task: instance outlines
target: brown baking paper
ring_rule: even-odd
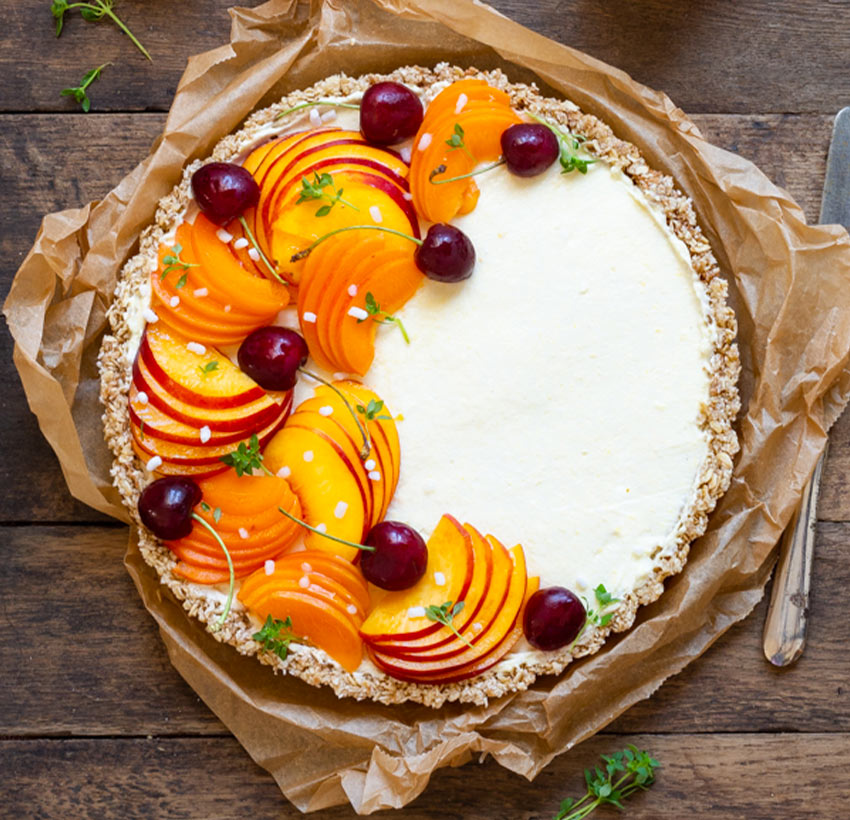
[[[641,86],[620,71],[524,29],[480,3],[457,0],[331,0],[302,3],[274,0],[254,9],[234,8],[231,44],[189,60],[162,135],[147,158],[102,201],[46,217],[33,248],[17,274],[4,309],[16,341],[15,359],[31,406],[57,454],[72,494],[95,508],[127,521],[109,479],[110,456],[102,440],[95,361],[118,271],[189,159],[204,156],[254,108],[341,70],[353,75],[442,60],[485,68],[502,67],[513,80],[538,79],[545,93],[560,92],[610,124],[617,135],[638,144],[652,166],[669,173],[691,197],[730,285],[743,361],[741,440],[732,486],[711,518],[708,533],[693,545],[688,565],[655,604],[641,609],[635,626],[556,678],[542,678],[529,690],[480,707],[447,706],[437,711],[414,705],[395,707],[337,699],[331,691],[288,679],[216,642],[165,593],[131,541],[125,562],[149,611],[156,618],[173,664],[300,810],[309,811],[349,801],[359,814],[404,805],[423,791],[433,771],[489,752],[504,766],[531,779],[555,756],[594,733],[701,654],[723,631],[750,612],[762,595],[777,542],[850,391],[850,238],[837,226],[807,227],[801,209],[748,162],[705,142],[692,122],[664,95]]]

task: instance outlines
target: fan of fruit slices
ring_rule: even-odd
[[[477,676],[501,660],[523,636],[537,650],[552,651],[574,643],[589,623],[601,623],[572,592],[559,586],[539,589],[539,579],[529,576],[522,546],[510,547],[445,513],[427,542],[406,523],[385,519],[402,468],[397,419],[367,384],[379,324],[402,324],[392,315],[414,295],[425,277],[454,284],[474,274],[474,243],[450,221],[476,207],[479,193],[474,176],[500,164],[519,176],[539,175],[561,156],[566,135],[545,122],[526,122],[511,108],[508,94],[477,78],[448,84],[427,107],[405,85],[383,81],[369,87],[360,101],[360,131],[335,128],[316,112],[340,103],[318,100],[308,128],[276,137],[250,150],[241,164],[208,162],[192,175],[192,190],[197,206],[159,251],[144,334],[133,367],[128,407],[134,452],[156,478],[143,489],[138,502],[139,519],[174,553],[174,575],[199,585],[226,585],[229,595],[216,627],[227,619],[234,595],[264,626],[253,636],[263,650],[285,658],[290,642],[317,646],[350,673],[360,668],[364,655],[390,677],[422,684],[445,684]],[[314,395],[293,407],[293,389],[300,379],[315,387]],[[276,325],[280,312],[294,304],[300,329]],[[600,587],[596,600],[602,608],[613,601]],[[409,154],[388,147],[413,139]],[[327,378],[320,373],[353,374],[360,378]]]

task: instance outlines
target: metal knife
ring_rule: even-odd
[[[811,567],[816,531],[818,497],[821,477],[827,453],[825,449],[804,492],[800,506],[782,537],[779,559],[774,577],[770,606],[766,617],[763,636],[763,650],[768,661],[777,666],[786,666],[795,662],[803,652],[806,640]],[[823,224],[840,224],[850,230],[850,106],[841,110],[836,117],[827,160],[827,167],[819,221]]]

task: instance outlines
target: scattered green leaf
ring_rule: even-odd
[[[342,197],[343,189],[335,189],[332,175],[328,173],[320,173],[314,171],[314,177],[312,181],[306,176],[302,177],[302,188],[295,205],[314,200],[325,200],[327,204],[323,205],[315,212],[315,216],[320,217],[327,216],[338,201],[356,211],[360,209]]]
[[[95,68],[91,69],[84,74],[79,86],[66,88],[60,92],[61,96],[73,96],[76,102],[78,102],[85,113],[89,112],[91,107],[91,103],[87,93],[88,87],[98,78],[105,67],[112,63],[105,63]]]
[[[368,405],[357,404],[355,408],[357,412],[364,416],[367,421],[380,420],[392,420],[392,417],[386,414],[379,415],[384,406],[384,402],[381,400],[370,399]]]
[[[366,293],[364,309],[370,318],[380,324],[395,324],[399,329],[403,337],[406,344],[410,344],[410,339],[405,327],[400,319],[383,311],[371,291]],[[358,324],[366,320],[366,318],[357,320]]]
[[[199,266],[198,263],[192,263],[184,261],[180,256],[183,249],[179,243],[171,247],[171,253],[163,257],[163,262],[165,266],[160,277],[162,281],[171,273],[175,271],[182,271],[183,274],[175,285],[177,289],[181,288],[186,285],[187,277],[186,273],[190,268]]]
[[[589,166],[597,161],[580,154],[581,147],[586,138],[561,128],[534,114],[529,114],[534,120],[548,127],[557,138],[559,146],[559,160],[564,174],[575,170],[582,174],[586,174]]]
[[[268,651],[276,655],[282,660],[286,659],[290,642],[296,638],[292,631],[292,622],[290,616],[283,620],[275,619],[268,615],[262,629],[253,635],[253,639],[261,644],[263,650]]]
[[[472,649],[471,642],[459,632],[452,622],[455,617],[464,609],[465,601],[459,601],[455,603],[448,601],[440,605],[429,605],[425,611],[425,615],[428,620],[442,624],[446,626],[463,642]]]
[[[600,627],[604,627],[608,625],[613,617],[615,611],[608,611],[616,608],[615,604],[620,600],[607,591],[604,585],[600,583],[594,590],[596,604],[595,608],[590,607],[585,599],[585,608],[587,612],[587,621],[592,624]]]
[[[152,59],[149,53],[113,10],[116,0],[92,0],[92,2],[74,2],[70,3],[65,0],[54,0],[51,7],[51,12],[56,21],[56,37],[60,36],[62,32],[64,23],[64,17],[66,13],[78,8],[82,17],[89,22],[97,22],[107,16],[126,35],[148,60]]]
[[[465,134],[464,130],[459,123],[455,123],[452,136],[447,140],[445,140],[445,143],[450,146],[450,150],[460,149],[464,151],[470,159],[475,159],[472,155],[465,144],[464,138]]]
[[[199,365],[198,368],[201,373],[203,378],[205,378],[211,373],[218,370],[219,366],[219,360],[213,360],[208,362],[204,365]]]
[[[235,469],[238,476],[253,474],[254,470],[261,470],[272,476],[272,472],[263,464],[263,456],[260,452],[259,439],[255,433],[250,439],[247,445],[244,441],[239,443],[237,449],[223,456],[219,460]]]

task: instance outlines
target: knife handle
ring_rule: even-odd
[[[806,487],[799,507],[782,537],[780,554],[774,577],[770,606],[766,617],[763,636],[763,650],[768,661],[777,666],[786,666],[795,662],[803,652],[806,640],[806,632],[809,610],[808,606],[812,558],[816,533],[817,518],[816,513],[822,473],[827,453],[826,448],[817,463],[813,476]]]

